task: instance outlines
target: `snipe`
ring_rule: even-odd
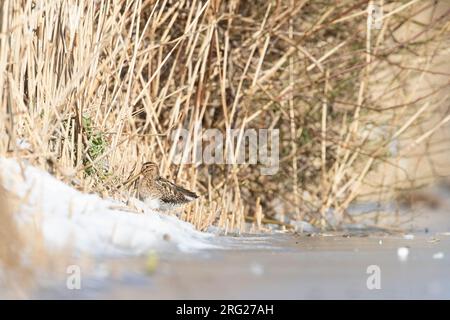
[[[188,203],[198,198],[197,194],[175,184],[160,176],[158,166],[152,162],[145,162],[139,174],[133,177],[124,183],[128,183],[139,179],[138,186],[138,191],[139,199],[145,203],[151,209],[163,211],[175,209],[179,208]]]

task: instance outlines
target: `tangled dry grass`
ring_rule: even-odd
[[[258,226],[263,219],[301,219],[326,228],[331,219],[338,223],[347,220],[346,207],[361,195],[389,196],[393,192],[449,173],[433,172],[419,179],[410,173],[426,172],[410,166],[409,155],[416,150],[422,156],[430,153],[423,148],[449,120],[448,105],[449,70],[444,70],[441,63],[448,57],[449,6],[443,1],[384,1],[384,14],[381,30],[367,27],[369,1],[345,1],[276,0],[272,1],[170,0],[70,0],[58,1],[24,0],[2,0],[0,4],[0,107],[0,155],[24,159],[47,170],[78,189],[121,198],[126,189],[116,189],[144,160],[160,162],[162,174],[203,195],[183,216],[201,230],[213,224],[228,230],[243,230],[245,220],[254,220]],[[181,128],[188,129],[194,142],[195,124],[224,131],[231,128],[274,128],[280,130],[280,168],[276,175],[261,176],[258,165],[194,164],[172,165],[172,133]],[[447,140],[444,134],[435,145],[443,146]]]

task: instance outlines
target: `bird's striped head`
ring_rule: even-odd
[[[159,169],[157,165],[153,162],[145,162],[143,165],[140,173],[148,177],[152,177],[155,178],[159,176]]]

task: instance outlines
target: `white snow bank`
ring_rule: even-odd
[[[179,250],[186,251],[217,247],[211,243],[213,235],[195,230],[191,224],[184,222],[173,216],[165,215],[147,210],[145,214],[132,213],[117,209],[118,203],[109,200],[105,200],[94,194],[83,194],[58,180],[46,172],[23,163],[22,168],[16,160],[0,158],[0,174],[5,188],[22,199],[23,202],[17,213],[18,224],[32,222],[41,230],[48,248],[70,246],[77,250],[96,255],[105,255],[128,254],[137,255],[146,253],[150,250],[166,248],[174,244]],[[165,235],[170,237],[169,241],[164,240]]]

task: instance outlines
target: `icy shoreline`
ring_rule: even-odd
[[[5,188],[20,199],[22,203],[16,213],[16,219],[19,225],[28,223],[32,223],[41,230],[46,245],[49,249],[70,247],[77,251],[99,256],[130,255],[140,255],[156,249],[166,249],[175,247],[181,251],[185,252],[218,247],[210,242],[215,235],[195,230],[193,226],[173,216],[165,215],[150,211],[143,214],[132,213],[117,209],[118,203],[103,199],[94,194],[84,194],[58,180],[46,172],[23,163],[22,168],[16,160],[0,158],[0,175]],[[164,240],[169,235],[170,241]]]

